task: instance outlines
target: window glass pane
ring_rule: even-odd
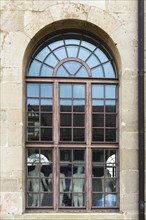
[[[98,114],[94,114],[93,113],[92,118],[93,127],[104,127],[104,115]]]
[[[43,114],[45,113],[41,114],[41,126],[52,126],[52,114],[47,114],[49,113],[45,114],[47,113]]]
[[[103,51],[101,49],[97,48],[94,53],[95,53],[102,63],[108,61],[108,59],[106,55],[105,56],[105,52],[104,54]]]
[[[105,74],[105,77],[108,78],[115,78],[115,72],[111,63],[112,62],[107,62],[109,63],[105,63],[103,66]]]
[[[86,68],[83,66],[82,66],[76,74],[76,77],[88,77],[88,73]]]
[[[72,101],[68,99],[61,99],[60,102],[60,111],[63,112],[71,112],[72,106]]]
[[[74,75],[79,68],[80,68],[82,64],[78,62],[73,61],[70,61],[66,62],[63,64],[64,66],[68,71],[71,75]]]
[[[116,140],[116,129],[106,129],[106,141],[108,141],[115,142]]]
[[[50,44],[49,43],[49,47],[52,49],[50,50],[54,50],[54,49],[63,45],[64,45],[63,40],[58,40],[60,41],[56,41]]]
[[[71,162],[71,150],[65,149],[64,150],[60,150],[60,161],[63,162]]]
[[[45,127],[41,128],[41,140],[44,141],[52,141],[52,128],[43,128]]]
[[[41,99],[41,111],[45,112],[50,111],[52,111],[52,99]]]
[[[106,100],[105,103],[106,106],[105,107],[106,112],[116,112],[116,101],[114,100]]]
[[[104,77],[103,70],[101,66],[97,66],[99,67],[94,68],[91,70],[92,74],[92,78],[93,77],[99,78],[97,77],[102,78]]]
[[[65,39],[65,44],[68,44],[66,45],[72,44],[79,45],[80,41],[81,40],[71,39]]]
[[[39,114],[29,113],[28,114],[28,126],[39,126]]]
[[[93,150],[92,153],[92,161],[95,162],[99,162],[97,163],[101,162],[104,162],[104,150]]]
[[[78,85],[73,85],[73,97],[76,98],[85,98],[85,85],[80,85],[82,84]]]
[[[79,150],[81,149],[77,150],[74,150],[73,153],[73,158],[74,164],[75,162],[78,166],[79,165],[81,161],[82,166],[84,161],[85,161],[85,150]]]
[[[76,112],[84,112],[85,110],[85,101],[83,100],[74,100],[73,103],[73,111]]]
[[[57,76],[62,77],[69,77],[69,74],[63,66],[60,66],[57,71]]]
[[[71,129],[69,128],[61,128],[60,131],[60,141],[71,141]]]
[[[83,128],[74,128],[73,131],[73,141],[84,141],[84,137],[85,129]]]
[[[84,41],[83,42],[82,40],[81,45],[91,50],[92,52],[96,47],[96,46],[88,42]]]
[[[32,83],[34,84],[28,83],[27,86],[27,97],[39,97],[39,84]]]
[[[57,58],[52,54],[50,54],[45,60],[44,62],[49,65],[53,67],[55,67],[58,62]]]
[[[102,85],[92,85],[92,98],[104,98],[104,86]]]
[[[41,76],[52,76],[53,72],[53,68],[50,67],[44,64],[42,67],[41,72]]]
[[[84,125],[84,116],[85,118],[84,114],[74,114],[73,117],[73,126],[76,127],[83,127]]]
[[[67,46],[66,49],[67,47],[68,57],[77,57],[78,47],[79,46]]]
[[[68,84],[61,84],[60,87],[60,98],[71,98],[72,96],[72,86]]]
[[[116,127],[116,115],[113,115],[109,114],[111,115],[106,115],[106,127]]]
[[[86,62],[90,68],[91,68],[98,65],[99,63],[100,65],[100,63],[96,56],[92,54],[91,56]]]
[[[88,49],[84,48],[81,47],[79,51],[79,53],[78,58],[79,58],[84,61],[89,57],[91,53]]]
[[[38,61],[34,60],[33,61],[30,66],[29,69],[28,75],[31,76],[39,76],[40,70],[42,63]]]
[[[28,141],[38,141],[39,139],[39,128],[35,127],[29,127],[27,133],[28,137]]]
[[[28,112],[29,111],[34,112],[39,110],[39,99],[27,99]]]
[[[71,127],[71,114],[60,114],[60,126],[67,126]]]
[[[46,47],[43,49],[37,54],[36,59],[41,60],[39,61],[43,61],[47,55],[48,55],[50,51],[48,47]]]
[[[116,98],[116,86],[114,85],[106,85],[105,88],[105,94],[106,98]]]
[[[41,84],[41,97],[52,97],[52,85],[48,84]]]
[[[92,140],[95,141],[104,141],[104,129],[99,129],[95,128],[93,129],[92,130]]]
[[[54,52],[55,54],[58,58],[60,60],[67,58],[67,56],[66,52],[65,47],[63,47],[56,49]]]
[[[93,100],[92,103],[92,111],[95,112],[103,112],[104,110],[104,101],[100,100]]]

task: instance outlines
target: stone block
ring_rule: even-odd
[[[120,170],[123,171],[127,170],[127,174],[134,170],[137,170],[138,168],[138,150],[136,149],[122,149],[122,145],[119,152],[120,156]]]
[[[10,32],[10,33],[6,35],[5,39],[3,40],[1,56],[2,56],[1,65],[3,67],[20,67],[22,68],[23,63],[23,59],[24,53],[26,49],[27,45],[28,44],[30,39],[23,33],[21,32]]]

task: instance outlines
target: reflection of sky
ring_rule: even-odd
[[[73,98],[71,97],[76,98],[85,98],[85,85],[76,85],[78,84],[75,85],[74,83],[73,88],[73,95],[72,92],[72,85],[68,84],[61,84],[60,87],[60,98]]]

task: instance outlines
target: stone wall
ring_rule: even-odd
[[[137,1],[129,0],[100,0],[88,1],[66,0],[62,1],[48,0],[2,0],[1,3],[1,132],[1,220],[19,219],[17,220],[52,220],[56,219],[61,220],[98,220],[102,219],[109,220],[138,220],[138,139],[137,84],[137,49],[138,45],[137,34]],[[26,213],[25,210],[25,151],[25,123],[24,119],[25,107],[25,83],[24,85],[26,63],[31,50],[38,40],[48,32],[65,26],[62,25],[72,25],[77,27],[76,20],[82,21],[77,28],[87,28],[94,32],[94,29],[91,24],[95,25],[102,30],[99,36],[103,37],[115,53],[119,69],[119,75],[120,83],[119,87],[120,111],[119,115],[120,129],[120,210],[115,213],[56,213]],[[146,59],[146,42],[145,44],[145,61]]]

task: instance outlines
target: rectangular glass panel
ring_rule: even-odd
[[[85,101],[83,100],[74,100],[73,103],[73,111],[76,112],[84,112],[85,110]]]
[[[83,128],[74,128],[73,131],[73,141],[80,141],[78,142],[83,141],[84,141],[84,137],[85,129]]]
[[[44,141],[52,141],[52,128],[47,128],[43,127],[42,129],[41,127],[41,140]]]
[[[52,99],[41,99],[41,111],[44,112],[52,112]]]
[[[27,86],[27,97],[39,97],[39,84],[33,83],[28,83]]]
[[[99,98],[97,99],[101,98],[104,98],[104,85],[92,85],[92,98]]]
[[[71,129],[69,128],[60,128],[60,141],[71,141]]]
[[[28,98],[27,101],[27,105],[28,111],[32,112],[33,113],[39,111],[39,99],[35,99],[35,98],[32,99]]]
[[[72,96],[72,85],[70,84],[60,84],[60,98],[71,98]]]
[[[84,123],[85,125],[84,120],[85,122],[84,118],[85,118],[84,114],[73,114],[73,126],[76,127],[84,127]]]
[[[112,142],[116,142],[116,129],[106,129],[106,141]]]
[[[102,100],[92,100],[92,111],[95,112],[104,112],[104,101]]]
[[[103,141],[104,141],[104,129],[102,129],[98,128],[100,129],[94,128],[92,130],[92,140],[94,141],[98,141],[96,142],[100,141],[98,142]]]
[[[41,115],[41,126],[52,126],[52,114],[44,113],[42,114]]]
[[[71,112],[72,108],[72,101],[69,99],[61,99],[60,102],[60,111],[63,112]]]
[[[104,127],[104,115],[102,114],[93,114],[92,117],[92,121],[93,127]]]
[[[106,85],[105,88],[105,95],[106,99],[111,98],[111,99],[116,98],[116,85]]]
[[[64,127],[69,126],[70,128],[72,124],[72,120],[71,116],[73,115],[69,114],[60,114],[60,126],[66,126]]]
[[[115,115],[109,114],[111,115],[106,115],[106,127],[116,127],[116,115]]]
[[[79,98],[80,99],[85,98],[85,85],[78,84],[80,85],[74,84],[73,87],[73,98]]]
[[[39,140],[39,128],[35,127],[28,127],[27,132],[28,137],[28,141],[35,141]]]
[[[31,149],[32,148],[28,149],[27,164],[28,175],[27,182],[27,191],[29,192],[28,195],[28,206],[31,207],[50,206],[52,206],[51,200],[48,204],[47,199],[50,194],[51,196],[51,192],[48,196],[48,194],[50,191],[48,183],[50,182],[48,180],[49,172],[52,172],[52,150],[44,149],[37,149],[39,148],[33,149],[35,148]]]
[[[105,103],[105,111],[108,112],[112,112],[110,113],[114,112],[112,113],[116,112],[116,101],[114,100],[106,100]]]
[[[41,84],[41,97],[52,98],[52,85],[50,84]]]

